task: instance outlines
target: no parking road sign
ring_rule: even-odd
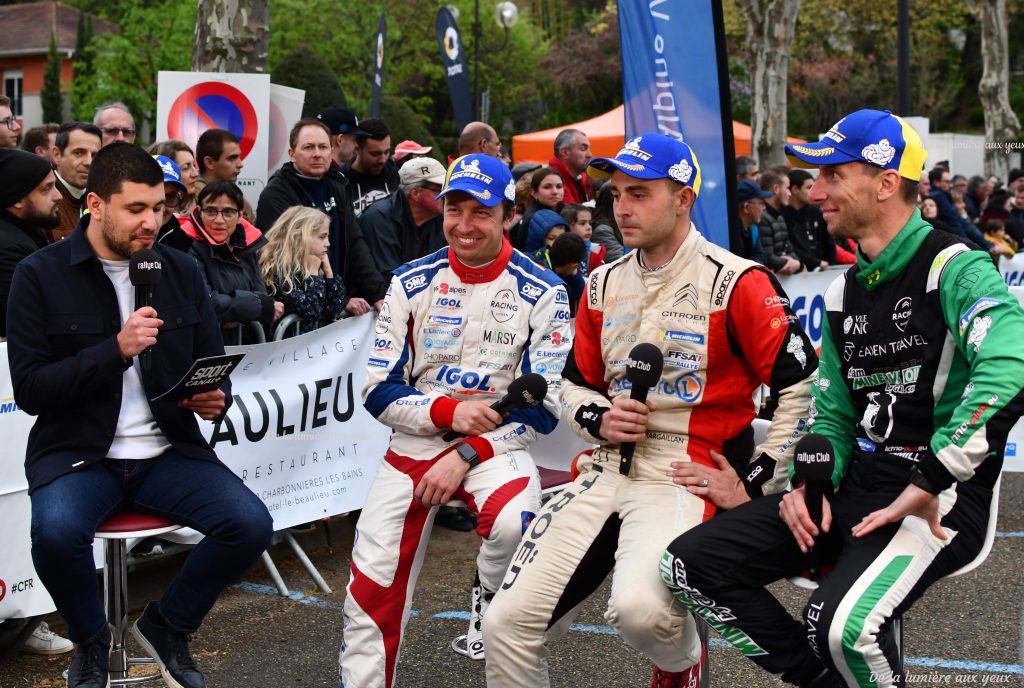
[[[209,129],[216,128],[232,131],[239,139],[244,166],[237,182],[254,208],[267,180],[270,118],[269,113],[270,79],[268,75],[189,72],[160,72],[158,84],[157,135],[159,140],[174,139],[182,140],[194,149],[201,133]]]

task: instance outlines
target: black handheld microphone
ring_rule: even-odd
[[[822,499],[832,495],[832,475],[835,463],[835,453],[831,441],[823,435],[807,434],[797,442],[794,448],[794,476],[798,481],[802,481],[805,487],[805,503],[812,521],[820,529],[822,518]],[[809,553],[810,563],[810,579],[818,582],[820,574],[819,564],[813,548]]]
[[[490,408],[502,414],[513,408],[524,408],[537,405],[542,402],[547,393],[548,387],[547,380],[541,375],[537,373],[529,373],[513,380],[510,384],[506,393],[502,398],[492,404]],[[449,430],[441,437],[444,441],[449,442],[463,436],[460,432]]]
[[[152,305],[152,288],[160,282],[162,267],[160,256],[151,249],[140,249],[132,254],[129,260],[129,274],[130,280],[135,289],[135,310]],[[139,354],[139,361],[142,368],[147,370],[151,367],[152,347],[148,347]]]
[[[632,348],[627,359],[625,375],[631,384],[630,399],[645,403],[650,389],[655,387],[660,380],[663,369],[663,354],[655,345],[648,343],[641,343]],[[620,445],[620,463],[619,470],[621,475],[628,475],[635,450],[635,442],[625,442]]]

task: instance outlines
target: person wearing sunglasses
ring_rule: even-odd
[[[283,315],[284,305],[269,295],[259,267],[257,251],[268,242],[259,229],[240,216],[245,201],[241,190],[232,182],[218,181],[209,184],[200,191],[197,201],[197,206],[187,218],[181,220],[182,230],[194,240],[188,251],[198,260],[204,274],[215,312],[221,324],[225,343],[240,342],[238,326],[257,320],[267,329]],[[242,338],[248,332],[243,329]]]
[[[102,147],[117,141],[135,142],[136,132],[133,115],[125,104],[120,102],[109,102],[100,106],[97,110],[93,122],[102,131]]]

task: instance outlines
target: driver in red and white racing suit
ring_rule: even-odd
[[[477,561],[468,647],[473,659],[483,659],[481,616],[504,574],[522,533],[540,506],[539,476],[527,449],[540,433],[549,433],[558,421],[557,395],[570,342],[569,299],[560,279],[511,247],[502,234],[512,216],[514,185],[507,166],[485,154],[459,157],[448,170],[442,191],[444,232],[450,246],[397,269],[378,318],[363,398],[367,410],[395,431],[359,518],[344,609],[343,643],[340,655],[341,685],[347,688],[392,687],[399,650],[436,507],[456,496],[478,513],[476,530],[483,538]],[[503,396],[512,379],[533,371],[546,375],[550,391],[540,404],[501,415],[489,406]],[[451,428],[467,436],[453,442],[441,437]]]
[[[490,608],[484,635],[488,651],[487,674],[489,688],[548,686],[547,641],[571,622],[575,609],[614,568],[606,619],[626,642],[655,661],[655,685],[685,685],[696,678],[702,653],[692,616],[666,592],[659,576],[660,546],[715,513],[785,486],[793,445],[803,432],[817,357],[770,271],[708,242],[690,222],[690,212],[700,187],[700,167],[688,145],[657,133],[631,139],[615,158],[595,158],[588,169],[612,178],[616,217],[627,245],[639,249],[592,273],[578,311],[573,349],[566,364],[561,400],[564,418],[583,439],[600,445],[573,485],[547,503],[528,529]],[[657,345],[664,357],[664,373],[645,404],[631,399],[625,368],[632,348],[641,341]],[[751,393],[763,382],[778,392],[779,403],[765,442],[755,450],[750,425],[755,413]],[[629,474],[620,474],[620,444],[637,443]]]

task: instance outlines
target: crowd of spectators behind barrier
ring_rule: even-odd
[[[296,331],[305,333],[343,317],[366,313],[379,303],[396,266],[444,246],[440,203],[434,198],[444,179],[445,167],[429,156],[433,148],[408,140],[393,145],[388,124],[376,118],[359,119],[348,107],[332,107],[293,126],[289,140],[290,161],[274,173],[260,197],[255,214],[235,183],[244,166],[239,139],[228,130],[210,129],[201,134],[195,150],[177,140],[155,142],[148,149],[166,169],[167,207],[159,241],[192,254],[201,265],[228,344],[252,339],[253,323],[269,338],[283,314],[294,314],[302,320]],[[572,295],[592,269],[628,254],[614,216],[614,200],[607,182],[588,178],[584,172],[592,155],[586,132],[568,128],[557,135],[551,157],[545,164],[526,162],[511,167],[516,184],[516,214],[507,232],[512,245],[560,275]],[[734,161],[738,188],[736,221],[730,228],[730,251],[762,263],[778,274],[822,270],[856,261],[856,246],[828,235],[821,212],[807,197],[814,178],[805,170],[781,165],[762,170],[755,159],[741,155]],[[1012,256],[1024,242],[1024,172],[1013,170],[1008,180],[953,175],[942,161],[921,177],[919,196],[921,215],[938,230],[953,233],[994,256]],[[39,245],[64,239],[79,220],[91,160],[100,147],[114,141],[135,141],[134,117],[123,103],[107,103],[98,110],[94,121],[48,124],[23,131],[0,98],[0,147],[17,147],[47,159],[53,167],[60,196],[57,227],[43,229]],[[449,162],[468,153],[484,153],[509,161],[495,128],[482,121],[465,126]],[[0,259],[0,287],[7,282],[24,250]],[[580,239],[559,240],[563,233]]]

